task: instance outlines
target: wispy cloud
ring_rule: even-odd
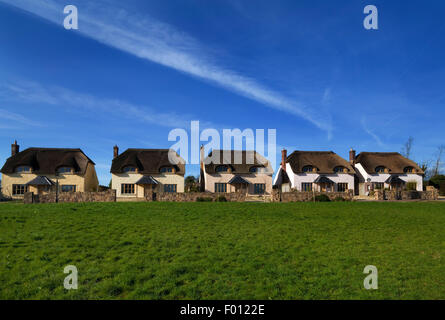
[[[11,121],[13,122],[26,125],[29,126],[42,126],[40,123],[30,119],[20,114],[3,109],[0,109],[0,120],[6,120],[9,124]],[[1,124],[0,127],[4,129],[9,128],[14,128],[15,126]]]
[[[364,116],[361,120],[361,123],[363,130],[373,138],[379,146],[384,147],[385,145],[377,134],[375,134],[372,130],[368,128],[365,117]]]
[[[79,32],[88,37],[141,58],[157,63],[212,83],[272,108],[300,117],[310,122],[330,135],[333,129],[329,118],[301,103],[285,96],[260,84],[256,80],[242,75],[228,68],[218,65],[207,55],[204,47],[192,37],[164,23],[157,21],[151,17],[141,16],[129,13],[116,7],[114,3],[108,3],[99,7],[90,1],[85,1],[78,5],[79,13]],[[0,0],[2,2],[25,10],[61,26],[64,18],[62,11],[65,3],[53,0]]]
[[[144,122],[160,126],[174,128],[180,127],[181,128],[190,127],[190,121],[196,117],[189,115],[179,115],[173,112],[163,113],[147,106],[141,106],[116,99],[102,98],[87,94],[77,92],[64,88],[56,86],[43,86],[35,82],[23,81],[21,83],[7,84],[0,83],[0,100],[12,100],[35,104],[40,103],[51,105],[63,108],[70,108],[74,110],[85,109],[131,119],[135,121]],[[4,110],[0,110],[0,119],[2,118],[16,121],[30,125],[36,125],[38,124],[20,115]],[[211,126],[210,122],[203,125]]]

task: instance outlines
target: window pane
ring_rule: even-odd
[[[175,184],[168,184],[164,185],[164,192],[173,193],[175,193],[177,190],[177,185]]]
[[[61,191],[64,192],[76,192],[76,185],[62,185],[61,187]]]
[[[134,194],[135,189],[135,185],[133,184],[122,184],[121,187],[121,193],[124,194]]]

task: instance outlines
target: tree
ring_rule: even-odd
[[[402,155],[407,158],[409,159],[411,155],[412,146],[414,141],[414,138],[410,136],[405,144],[402,149]]]
[[[431,176],[431,161],[424,161],[419,163],[418,164],[418,165],[424,173],[424,179],[425,181],[429,179]]]
[[[198,179],[195,177],[190,175],[185,178],[185,191],[188,192],[195,192],[199,191],[199,186]]]
[[[436,176],[440,174],[442,162],[442,158],[445,152],[445,145],[440,145],[442,146],[439,146],[436,154],[437,156],[432,172],[432,177]]]

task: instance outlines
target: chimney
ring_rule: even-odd
[[[204,150],[204,145],[201,145],[200,150],[200,166],[202,170],[203,168],[204,161],[205,157]]]
[[[117,157],[118,157],[119,153],[119,149],[117,145],[116,144],[113,148],[113,159]]]
[[[353,163],[354,165],[356,156],[356,151],[351,148],[349,152],[349,161],[352,165]]]
[[[283,148],[282,150],[282,154],[281,167],[283,171],[286,171],[286,166],[287,154],[287,150]]]
[[[11,145],[11,156],[15,156],[18,152],[19,154],[19,144],[18,146],[17,141],[15,141],[14,144]]]

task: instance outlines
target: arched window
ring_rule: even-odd
[[[249,172],[254,173],[264,173],[266,172],[266,168],[265,167],[253,166],[255,167],[251,167],[249,170]]]
[[[337,166],[339,167],[335,167],[334,170],[335,173],[342,173],[347,172],[346,168],[341,166]]]
[[[128,167],[124,167],[123,170],[124,173],[132,173],[136,172],[136,168],[132,166],[126,166]]]
[[[15,172],[20,173],[30,173],[31,171],[31,167],[27,166],[18,166],[15,170]]]
[[[314,167],[310,165],[306,166],[304,166],[302,171],[305,172],[314,172],[316,171]]]
[[[215,172],[219,173],[223,172],[227,172],[229,168],[227,167],[229,166],[221,165],[219,167],[218,165],[215,169]]]
[[[416,170],[412,167],[407,167],[405,168],[404,169],[404,173],[414,173],[415,171]]]
[[[160,170],[161,173],[171,173],[173,172],[173,168],[171,167],[162,167]]]
[[[375,172],[378,173],[384,173],[386,172],[386,168],[383,166],[378,166],[377,168],[376,166]]]
[[[72,173],[74,171],[73,168],[69,167],[61,167],[57,169],[57,173],[60,174]]]

